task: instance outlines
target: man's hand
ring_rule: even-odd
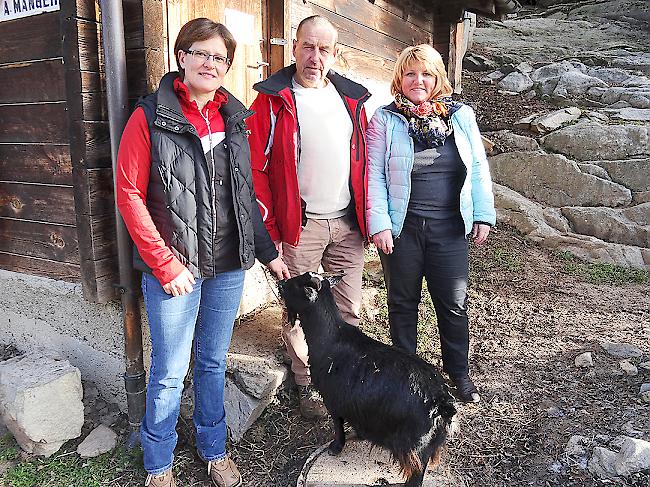
[[[288,279],[291,277],[287,266],[284,262],[281,257],[277,257],[277,258],[273,260],[267,264],[268,269],[273,273],[276,278],[280,280],[283,279]]]
[[[179,275],[167,284],[163,285],[163,289],[167,294],[171,294],[175,297],[191,293],[193,289],[193,285],[195,284],[195,280],[192,274],[188,269],[184,269]]]
[[[373,242],[377,248],[386,254],[392,254],[394,246],[391,229],[387,229],[373,235],[372,238]]]

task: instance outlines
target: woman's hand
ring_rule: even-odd
[[[386,254],[392,254],[394,245],[393,246],[393,242],[392,233],[390,229],[386,229],[375,234],[372,237],[373,242],[377,248]]]
[[[281,257],[277,257],[277,258],[273,260],[267,264],[268,269],[273,273],[276,278],[280,280],[283,279],[288,279],[291,277],[289,273],[288,267]]]
[[[186,267],[178,276],[168,283],[162,286],[164,291],[168,294],[174,295],[174,297],[183,295],[191,293],[193,289],[193,285],[195,284],[195,280],[193,276],[189,270]]]
[[[490,231],[490,226],[486,224],[478,223],[474,223],[472,231],[472,238],[474,239],[474,243],[478,246],[482,245],[487,239]]]

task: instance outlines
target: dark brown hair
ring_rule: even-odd
[[[197,18],[188,22],[182,26],[176,39],[174,46],[174,53],[181,77],[184,78],[184,69],[180,66],[179,57],[179,51],[187,52],[194,42],[207,40],[215,37],[219,37],[223,40],[227,50],[227,57],[232,63],[236,47],[236,41],[231,33],[225,25],[213,21],[207,18]]]

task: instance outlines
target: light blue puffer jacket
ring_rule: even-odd
[[[389,109],[390,104],[377,109],[367,128],[368,160],[368,190],[367,213],[369,236],[386,229],[392,229],[393,237],[398,237],[402,230],[408,206],[411,189],[411,173],[413,165],[414,153],[413,141],[408,134],[408,122],[404,116]],[[460,192],[460,208],[465,227],[465,234],[470,234],[474,222],[484,222],[494,225],[496,220],[491,178],[485,152],[472,108],[463,104],[451,117],[458,151],[467,171],[466,178]]]

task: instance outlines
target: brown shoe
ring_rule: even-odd
[[[159,475],[153,475],[149,474],[145,482],[145,487],[176,487],[176,484],[171,469],[170,469]]]
[[[228,456],[223,459],[218,461],[209,461],[207,466],[208,470],[208,474],[214,486],[219,487],[236,487],[242,485],[242,479],[237,467],[233,461]]]
[[[328,412],[324,405],[321,397],[312,385],[303,386],[297,385],[298,390],[300,413],[305,419],[315,419],[327,416]]]

